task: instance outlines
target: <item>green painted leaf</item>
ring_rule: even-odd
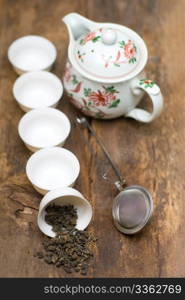
[[[79,83],[79,82],[76,77],[76,75],[72,75],[72,84],[75,85]]]
[[[114,63],[114,66],[119,67],[120,67],[120,65],[116,63]]]
[[[152,82],[149,84],[151,88],[154,86],[154,82]]]
[[[84,39],[81,39],[80,41],[80,45],[82,45],[84,43]]]
[[[106,92],[113,93],[117,93],[117,91],[113,85],[111,86],[109,86],[105,88]]]
[[[130,63],[135,63],[136,62],[136,58],[134,57],[130,59],[129,62]]]
[[[121,48],[125,46],[125,42],[124,41],[120,41],[122,42],[119,42]]]
[[[100,38],[100,36],[96,36],[96,37],[92,39],[92,43],[93,41],[94,43],[98,41]]]
[[[89,88],[84,88],[84,96],[88,97],[91,92],[91,89]]]
[[[115,100],[108,108],[110,109],[111,108],[116,108],[120,102],[120,99]]]

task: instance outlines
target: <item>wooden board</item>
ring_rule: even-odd
[[[73,126],[71,134],[65,146],[76,154],[81,164],[81,173],[75,187],[83,193],[93,206],[93,219],[89,229],[97,235],[99,239],[95,248],[95,258],[89,272],[89,277],[185,277],[184,263],[185,255],[185,203],[184,199],[185,157],[185,86],[183,82],[185,74],[184,36],[185,20],[184,16],[185,6],[185,0],[159,0],[118,0],[114,1],[104,0],[39,0],[35,1],[21,0],[0,0],[0,277],[66,277],[65,273],[60,269],[47,265],[33,257],[34,250],[40,247],[42,236],[36,224],[37,210],[22,206],[18,201],[25,205],[38,208],[41,196],[33,190],[25,175],[25,164],[30,155],[19,138],[17,131],[17,125],[23,113],[15,102],[12,95],[12,85],[17,77],[7,59],[7,49],[11,42],[21,36],[29,34],[43,35],[55,43],[58,51],[57,61],[53,72],[62,78],[67,52],[68,36],[65,26],[60,19],[67,13],[74,11],[97,21],[113,22],[125,25],[138,32],[145,39],[149,52],[149,60],[147,66],[147,73],[149,77],[160,85],[165,98],[165,109],[161,116],[149,125],[141,124],[133,120],[121,118],[113,121],[104,121],[92,120],[92,124],[97,133],[103,140],[107,148],[127,179],[129,184],[140,184],[148,188],[153,196],[155,209],[152,220],[145,230],[133,237],[124,236],[114,228],[111,215],[112,200],[117,192],[114,186],[102,180],[102,174],[107,171],[111,180],[115,180],[114,175],[106,159],[92,137],[85,132]],[[68,102],[68,98],[65,94],[59,107],[63,111],[68,115],[72,122],[77,112]],[[94,154],[90,153],[81,136],[85,135],[94,150]],[[144,98],[143,105],[147,106],[148,99]]]

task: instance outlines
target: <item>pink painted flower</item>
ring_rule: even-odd
[[[89,101],[91,101],[95,104],[93,105],[100,106],[105,106],[111,103],[115,100],[116,100],[116,96],[112,93],[105,91],[107,90],[103,91],[98,90],[98,92],[91,92],[89,95]]]
[[[129,40],[124,47],[124,54],[127,59],[129,59],[133,58],[136,52],[135,48],[131,40]]]
[[[94,32],[89,32],[85,37],[83,41],[84,44],[88,42],[89,41],[90,41],[96,37],[96,33]]]
[[[153,82],[150,80],[144,80],[143,83],[145,84],[149,84]]]

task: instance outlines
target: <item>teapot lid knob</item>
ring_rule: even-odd
[[[115,30],[109,28],[107,29],[106,29],[103,31],[102,38],[103,43],[107,45],[111,45],[115,44],[115,43],[117,39],[117,34]]]

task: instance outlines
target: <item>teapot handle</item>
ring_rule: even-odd
[[[133,118],[141,122],[148,123],[152,121],[159,116],[162,110],[163,106],[163,97],[160,90],[159,86],[150,80],[146,79],[134,79],[131,84],[131,89],[134,95],[139,95],[141,91],[140,92],[141,89],[145,91],[149,96],[152,102],[153,106],[153,110],[151,113],[146,111],[146,110],[138,108],[135,108],[129,112],[128,112],[126,116],[129,117]]]

